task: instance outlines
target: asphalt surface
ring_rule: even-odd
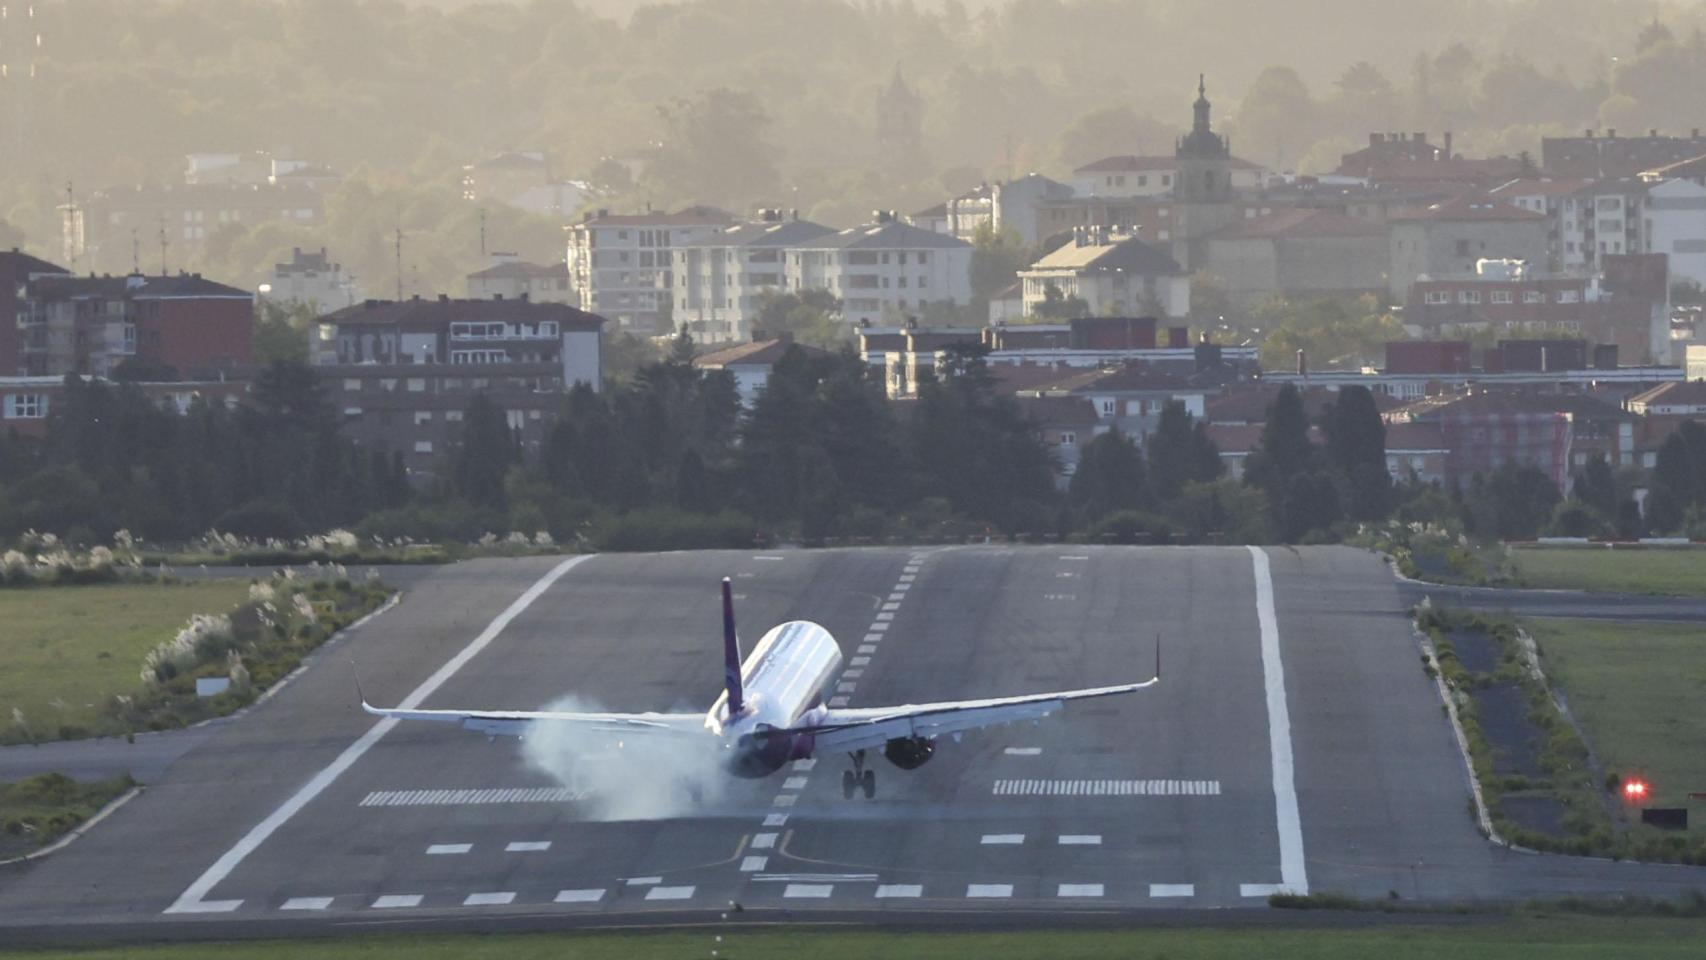
[[[737,902],[745,918],[814,917],[921,922],[931,917],[1097,918],[1111,913],[1163,917],[1209,908],[1259,907],[1276,887],[1425,901],[1706,889],[1706,870],[1519,855],[1482,840],[1467,811],[1468,778],[1405,612],[1413,601],[1372,554],[1340,548],[1243,548],[990,547],[610,555],[564,563],[562,558],[478,561],[432,569],[393,610],[348,636],[285,691],[238,722],[216,728],[139,797],[64,852],[0,874],[0,922],[15,938],[63,933],[125,937],[309,933],[374,925],[478,929],[714,918]],[[732,576],[745,639],[784,619],[813,618],[837,636],[849,660],[842,693],[852,707],[987,696],[1147,679],[1158,639],[1164,652],[1161,686],[1126,698],[1082,704],[1044,722],[969,733],[912,773],[875,759],[877,799],[842,799],[843,757],[828,756],[693,802],[654,785],[587,798],[524,763],[523,746],[434,725],[377,726],[358,710],[347,658],[358,657],[368,698],[396,704],[437,673],[426,707],[539,708],[567,694],[616,710],[704,710],[720,685],[717,579]],[[664,819],[622,819],[634,805],[673,807]]]

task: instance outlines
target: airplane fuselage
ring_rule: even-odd
[[[823,627],[808,621],[786,621],[767,632],[740,666],[745,700],[738,715],[730,717],[728,691],[721,694],[706,714],[705,727],[722,738],[729,771],[740,777],[760,778],[771,774],[791,760],[811,757],[814,745],[810,734],[769,733],[812,724],[812,714],[824,712],[823,697],[838,676],[843,655],[832,635]]]

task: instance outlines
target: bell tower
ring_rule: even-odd
[[[1193,105],[1193,123],[1191,132],[1177,142],[1175,156],[1177,166],[1175,196],[1178,205],[1175,212],[1173,256],[1187,270],[1200,269],[1203,260],[1201,239],[1236,219],[1231,177],[1231,154],[1228,140],[1211,129],[1211,104],[1206,95],[1205,76],[1199,75],[1199,95]]]

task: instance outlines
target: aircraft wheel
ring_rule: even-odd
[[[865,770],[861,779],[861,784],[864,795],[866,799],[874,799],[876,790],[875,783],[874,770]]]
[[[851,799],[855,791],[855,777],[853,771],[849,770],[843,770],[842,787],[844,799]]]

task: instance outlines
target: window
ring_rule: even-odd
[[[1441,305],[1450,303],[1450,295],[1448,291],[1433,290],[1425,292],[1424,299],[1425,303],[1431,305]]]
[[[1535,304],[1544,302],[1544,295],[1537,291],[1525,291],[1523,301],[1526,304]]]
[[[1076,445],[1076,436],[1075,432],[1062,432],[1060,435],[1060,445],[1065,446],[1072,446]]]
[[[1463,304],[1479,304],[1481,301],[1481,295],[1480,291],[1474,290],[1459,290],[1459,302]]]
[[[536,408],[532,410],[528,411],[528,419],[535,421],[542,419],[542,412]]]
[[[446,411],[445,418],[446,422],[461,422],[463,419],[463,411],[457,410]]]
[[[1102,416],[1107,417],[1113,416],[1115,412],[1115,402],[1112,398],[1101,400],[1099,405]]]
[[[1171,185],[1172,178],[1170,174],[1161,174],[1161,186],[1166,187],[1172,186]]]
[[[525,411],[517,410],[506,410],[506,420],[508,427],[512,430],[519,430],[523,428],[525,423]]]
[[[1137,178],[1137,185],[1141,187],[1147,186],[1147,175],[1139,175]]]
[[[1557,302],[1561,304],[1568,303],[1579,303],[1580,295],[1579,291],[1573,290],[1567,291],[1560,291],[1557,295]]]
[[[350,418],[359,418],[362,414],[362,408],[358,406],[350,406],[343,408],[343,416]]]
[[[928,262],[928,252],[924,251],[921,251],[916,254],[916,259],[918,264],[923,265]]]
[[[414,414],[414,422],[417,426],[429,423],[433,420],[433,415],[431,411],[416,411]]]
[[[388,392],[393,392],[396,390],[397,380],[393,378],[387,378],[379,381],[382,390]]]
[[[426,382],[424,378],[410,378],[407,382],[407,388],[409,392],[424,392],[426,389]]]
[[[5,419],[41,419],[47,417],[48,400],[45,394],[11,394],[5,396],[4,413]]]
[[[347,392],[359,392],[362,388],[362,381],[357,378],[347,378],[343,380],[343,390]]]
[[[423,440],[414,442],[414,452],[421,454],[431,454],[433,451],[433,445],[432,441]]]
[[[1493,291],[1490,296],[1490,302],[1494,304],[1508,304],[1512,303],[1512,295],[1510,291]]]

